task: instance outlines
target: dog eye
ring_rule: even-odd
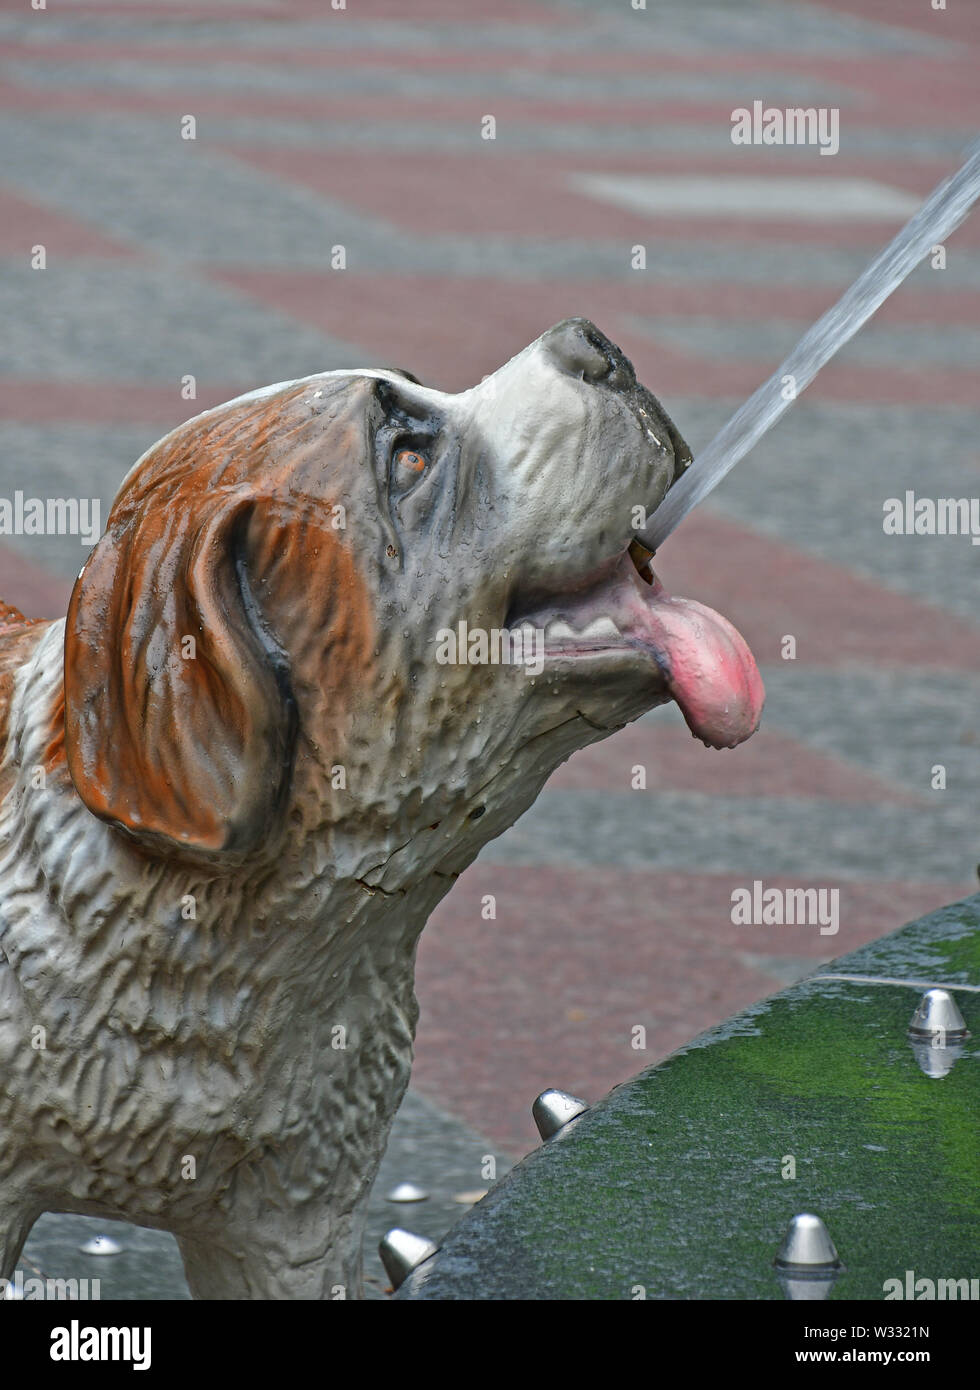
[[[395,456],[396,466],[413,473],[422,473],[428,465],[426,457],[417,451],[410,449],[401,449]]]
[[[392,462],[393,468],[393,482],[397,491],[404,492],[414,486],[426,472],[429,466],[428,456],[417,449],[407,447],[403,447],[395,451]]]

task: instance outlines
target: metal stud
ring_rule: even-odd
[[[936,1045],[942,1047],[949,1043],[960,1042],[969,1036],[965,1021],[953,996],[946,989],[934,988],[924,993],[909,1025],[908,1033],[913,1038],[930,1040]]]
[[[793,1217],[774,1262],[778,1269],[815,1273],[840,1271],[841,1262],[828,1231],[821,1218],[810,1213],[802,1213]]]
[[[398,1184],[387,1193],[386,1201],[397,1203],[413,1203],[427,1200],[429,1194],[425,1189],[411,1182],[406,1181]]]
[[[397,1227],[388,1231],[382,1239],[378,1248],[383,1265],[394,1289],[398,1289],[412,1271],[438,1252],[438,1248],[434,1243],[419,1235]]]
[[[586,1102],[563,1091],[552,1088],[544,1091],[535,1099],[532,1108],[532,1116],[542,1140],[548,1140],[589,1108]]]
[[[80,1248],[80,1252],[87,1255],[104,1256],[119,1255],[123,1247],[110,1237],[105,1235],[98,1235],[87,1242]]]

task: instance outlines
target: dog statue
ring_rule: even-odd
[[[365,1203],[410,1073],[417,1008],[412,982],[416,943],[430,912],[485,843],[513,824],[568,755],[672,698],[705,743],[733,747],[756,729],[764,692],[744,640],[710,608],[665,593],[632,537],[637,507],[652,513],[691,455],[623,354],[584,319],[560,323],[474,389],[445,395],[396,370],[333,371],[255,391],[188,421],[151,448],[125,477],[102,536],[76,582],[65,621],[31,622],[0,605],[0,1275],[10,1277],[33,1221],[46,1210],[126,1220],[175,1233],[194,1297],[316,1299],[359,1294]]]

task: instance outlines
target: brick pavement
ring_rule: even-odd
[[[559,318],[585,313],[625,349],[697,450],[898,225],[893,214],[858,220],[827,216],[826,179],[918,198],[951,169],[978,123],[980,14],[963,5],[936,12],[918,0],[829,0],[815,4],[658,2],[641,13],[622,0],[350,1],[342,13],[314,0],[75,2],[32,13],[24,0],[0,0],[0,313],[0,493],[100,495],[104,516],[120,478],[147,444],[188,414],[258,384],[337,366],[401,363],[446,390],[467,387]],[[751,640],[770,691],[763,732],[743,750],[719,755],[695,746],[672,711],[660,711],[563,767],[525,820],[488,848],[434,915],[419,952],[420,1025],[414,1087],[471,1129],[516,1154],[535,1142],[527,1105],[547,1083],[595,1097],[687,1038],[810,967],[971,889],[978,855],[977,550],[966,538],[884,536],[881,505],[889,495],[976,496],[980,485],[977,388],[980,214],[950,239],[945,270],[924,266],[661,554],[665,585],[721,607]],[[812,193],[779,217],[650,213],[594,192],[596,178],[670,181],[695,176],[809,180]],[[72,538],[0,538],[0,593],[36,616],[61,613],[83,553]],[[781,886],[839,886],[843,921],[834,939],[807,927],[735,928],[729,918],[730,890],[758,878]],[[840,108],[840,151],[731,145],[730,111],[753,100]],[[496,922],[480,919],[481,894],[498,897]],[[179,120],[196,115],[197,140],[179,139]],[[31,246],[46,245],[47,270],[30,269]],[[331,246],[346,246],[348,269],[330,269]],[[180,379],[197,377],[197,401],[181,400]],[[931,769],[947,766],[947,790],[931,790]],[[479,138],[485,114],[497,117],[496,140]],[[646,1027],[646,1052],[629,1046],[635,1024]],[[637,763],[649,770],[646,790],[629,785]],[[634,245],[646,247],[646,270],[630,268]],[[780,657],[785,635],[797,637],[796,660]]]

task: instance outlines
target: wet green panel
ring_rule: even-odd
[[[918,921],[825,969],[829,973],[895,977],[951,986],[972,1035],[960,1048],[944,1050],[946,1076],[926,1075],[906,1031],[922,987],[916,985],[854,982],[817,976],[746,1011],[625,1084],[516,1167],[454,1231],[440,1254],[414,1275],[399,1297],[630,1299],[642,1288],[648,1298],[786,1298],[771,1262],[791,1216],[810,1210],[824,1218],[846,1269],[826,1291],[830,1299],[883,1298],[885,1279],[977,1279],[980,1269],[980,994],[956,987],[980,982],[980,896]],[[792,1157],[796,1177],[782,1176]]]

